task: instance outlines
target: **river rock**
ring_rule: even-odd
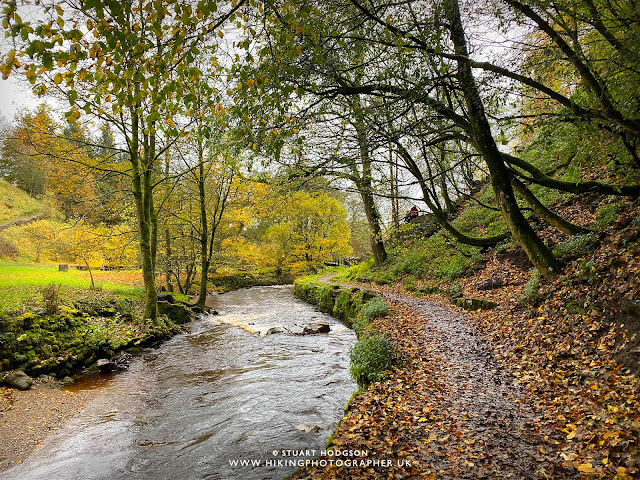
[[[62,383],[55,378],[55,377],[44,374],[42,375],[41,375],[37,378],[38,382],[47,387],[53,389],[62,387]]]
[[[132,356],[124,351],[117,356],[110,359],[100,359],[96,362],[100,373],[113,373],[123,371],[129,369],[129,361]]]
[[[492,277],[479,284],[477,287],[477,289],[482,291],[491,290],[507,286],[507,284],[503,279],[497,278]]]
[[[314,425],[302,424],[298,424],[294,426],[296,429],[305,433],[312,433],[310,432],[316,433],[320,431],[321,431],[321,427]]]
[[[451,303],[457,306],[467,310],[489,310],[497,307],[499,305],[496,303],[488,300],[473,298],[456,298],[451,300]]]
[[[329,324],[325,322],[318,322],[307,325],[303,328],[302,335],[308,335],[328,333],[332,330]]]
[[[282,329],[278,327],[271,327],[263,334],[265,335],[269,335],[282,333],[284,332],[283,329]]]
[[[190,321],[193,313],[191,309],[186,306],[182,304],[176,303],[172,303],[163,300],[157,302],[158,308],[158,313],[168,316],[170,320],[177,324],[182,324],[186,323]]]
[[[5,376],[3,380],[3,383],[8,386],[20,390],[27,390],[31,388],[34,383],[33,379],[26,374],[20,370],[16,370],[16,371]]]

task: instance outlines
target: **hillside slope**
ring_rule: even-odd
[[[44,203],[30,196],[25,192],[4,180],[0,179],[0,224],[31,216],[45,209]]]
[[[545,439],[546,445],[539,452],[540,459],[555,464],[559,470],[554,478],[640,478],[640,401],[640,218],[640,200],[595,196],[580,199],[560,194],[552,203],[554,209],[574,222],[593,230],[589,233],[571,236],[559,233],[541,221],[536,223],[538,231],[566,266],[555,279],[545,279],[534,269],[522,250],[511,241],[483,250],[456,244],[439,233],[427,239],[419,238],[392,241],[389,262],[377,270],[366,262],[341,275],[339,279],[371,284],[372,288],[430,299],[457,309],[450,301],[461,298],[493,301],[499,306],[488,310],[475,309],[467,313],[471,323],[479,329],[496,358],[511,371],[516,383],[527,396],[535,418],[535,434]],[[458,211],[457,224],[471,226],[478,232],[491,233],[495,219],[475,215],[473,203]]]

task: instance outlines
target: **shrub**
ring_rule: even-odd
[[[404,286],[407,291],[411,292],[416,290],[416,280],[414,276],[412,275],[408,275],[404,280]]]
[[[350,373],[361,388],[367,387],[370,383],[383,380],[385,371],[391,366],[392,360],[393,350],[391,342],[382,334],[375,334],[366,336],[355,344],[350,351]]]
[[[387,315],[389,309],[389,305],[381,299],[379,297],[375,297],[364,305],[361,311],[361,315],[367,322],[374,318],[378,318]]]
[[[15,260],[19,255],[19,251],[17,247],[7,239],[0,235],[0,258],[7,258]]]
[[[538,269],[534,268],[531,272],[531,276],[526,285],[524,291],[523,295],[519,299],[521,304],[530,303],[537,297],[537,293],[541,284],[541,275]]]
[[[357,316],[352,322],[352,326],[359,339],[366,329],[371,319],[386,316],[389,310],[388,304],[378,297],[375,297],[364,305]]]
[[[41,289],[41,292],[43,296],[44,306],[47,313],[51,315],[55,315],[59,312],[60,302],[59,291],[60,287],[52,283]]]
[[[553,248],[553,254],[557,257],[562,260],[569,258],[573,258],[582,257],[592,250],[596,243],[596,235],[593,233],[589,233],[585,234],[579,234],[571,237],[565,241],[560,243]]]
[[[615,202],[603,206],[599,208],[597,213],[595,227],[601,229],[616,222],[619,218],[619,214],[624,208],[624,204],[621,202]]]

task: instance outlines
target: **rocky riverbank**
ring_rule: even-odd
[[[159,304],[164,315],[155,322],[142,321],[134,303],[120,298],[97,295],[91,299],[75,299],[48,312],[44,309],[34,309],[3,316],[0,323],[2,370],[0,374],[0,402],[0,472],[11,468],[33,453],[46,437],[67,423],[99,390],[78,389],[69,384],[74,379],[64,377],[84,371],[115,371],[120,369],[119,359],[138,353],[141,347],[152,346],[182,331],[179,325],[189,320],[192,313],[184,305],[164,297]]]
[[[21,370],[33,377],[48,373],[59,379],[89,369],[96,369],[98,360],[111,358],[123,350],[134,354],[142,347],[152,346],[180,332],[180,324],[187,323],[193,314],[183,303],[159,301],[160,316],[153,322],[142,319],[137,303],[122,298],[97,295],[93,297],[72,299],[48,308],[27,309],[15,312],[3,312],[0,318],[0,375],[3,379],[8,371]]]

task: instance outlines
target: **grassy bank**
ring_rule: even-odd
[[[60,297],[71,297],[82,291],[89,291],[91,284],[90,272],[71,267],[65,272],[58,271],[58,265],[26,265],[4,260],[0,262],[0,311],[9,310],[18,310],[23,307],[27,308],[38,306],[41,288],[53,283],[61,287]],[[144,289],[142,285],[141,273],[137,270],[123,271],[104,271],[96,270],[92,272],[97,290],[131,299],[144,298]]]
[[[76,373],[90,366],[99,358],[108,358],[123,350],[135,350],[169,337],[180,331],[180,327],[164,315],[154,323],[142,320],[141,300],[144,296],[144,290],[141,286],[140,273],[135,271],[119,272],[93,271],[96,288],[91,290],[89,272],[72,269],[66,272],[59,272],[57,266],[21,265],[11,262],[1,262],[0,270],[0,371],[22,369],[31,375],[48,374],[63,376]]]

